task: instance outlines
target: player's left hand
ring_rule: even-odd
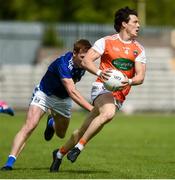
[[[125,78],[121,83],[122,83],[121,88],[124,89],[125,87],[129,85],[129,81],[128,77],[124,74]]]

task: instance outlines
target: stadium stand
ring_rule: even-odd
[[[45,70],[50,62],[50,57],[43,57],[44,61],[36,66],[32,65],[37,55],[38,49],[41,45],[43,27],[41,24],[11,23],[6,23],[0,22],[0,99],[6,100],[11,105],[17,109],[24,109],[28,107],[33,88],[39,81]],[[128,97],[126,102],[123,107],[123,111],[130,113],[136,111],[166,111],[170,112],[175,110],[175,70],[173,65],[174,63],[174,50],[170,44],[170,29],[165,29],[165,31],[159,29],[157,30],[152,29],[147,32],[141,32],[142,35],[140,39],[145,46],[147,58],[147,73],[145,81],[142,86],[133,87],[133,89]],[[86,25],[62,24],[57,27],[61,39],[64,43],[64,48],[68,49],[77,38],[86,38],[90,39],[92,43],[98,38],[113,31],[110,26]],[[77,84],[77,86],[86,98],[90,99],[91,84],[95,78],[92,74],[86,73],[86,75],[81,82]],[[79,107],[74,104],[75,109]],[[59,56],[62,51],[58,51]],[[56,54],[54,50],[54,55],[56,58]],[[99,29],[101,30],[99,34]],[[42,61],[40,57],[40,62]]]

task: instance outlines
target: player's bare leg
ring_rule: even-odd
[[[74,163],[80,153],[83,149],[86,143],[93,137],[103,128],[104,124],[108,123],[115,115],[116,107],[114,103],[114,99],[112,95],[113,94],[108,93],[106,94],[101,95],[96,99],[95,104],[95,109],[96,107],[99,111],[99,115],[94,118],[81,138],[74,148],[67,154],[67,159]]]
[[[69,126],[70,118],[65,117],[60,114],[56,113],[52,113],[52,114],[48,116],[46,127],[45,131],[44,132],[44,137],[46,141],[50,141],[52,138],[54,134],[55,132],[57,136],[61,138],[64,138],[68,127]]]
[[[88,127],[91,122],[98,113],[99,112],[94,109],[92,111],[83,123],[81,127],[73,132],[70,138],[60,149],[55,149],[57,150],[53,151],[53,161],[50,168],[50,172],[55,172],[59,171],[59,168],[61,164],[62,159],[66,153],[76,145]]]
[[[38,107],[36,106],[30,106],[28,111],[27,118],[25,123],[22,127],[20,131],[18,132],[13,141],[13,143],[11,151],[7,161],[5,165],[2,169],[3,170],[11,170],[15,162],[17,157],[20,153],[24,147],[25,145],[26,140],[28,139],[33,131],[37,126],[39,122],[39,121],[44,114],[45,112]]]

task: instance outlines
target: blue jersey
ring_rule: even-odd
[[[61,80],[61,79],[66,78],[73,79],[73,80],[75,83],[81,80],[81,77],[85,74],[85,70],[80,68],[76,68],[74,65],[73,60],[73,53],[71,52],[69,52],[64,55],[58,58],[50,64],[47,71],[41,80],[40,83],[39,87],[41,91],[42,91],[49,96],[54,95],[60,98],[64,98],[62,99],[69,97],[69,96]]]

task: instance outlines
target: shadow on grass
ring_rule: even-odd
[[[70,173],[75,174],[73,173],[78,174],[76,173],[85,174],[94,174],[99,173],[106,174],[110,173],[109,171],[99,170],[73,170],[67,169],[69,170],[61,170],[58,172],[52,172],[55,173]],[[48,170],[46,171],[50,172],[48,167],[42,167],[38,168],[36,167],[34,168],[16,168],[12,170],[15,171],[19,171],[17,170],[22,171],[29,171],[27,170],[31,171],[29,170],[36,171],[40,171],[45,170],[43,171]]]
[[[24,167],[26,168],[14,168],[13,171],[15,170],[16,171],[21,170],[19,171],[23,170],[21,171],[27,170],[25,171],[29,170],[33,170],[31,171],[36,170],[36,171],[43,170],[48,170],[49,172],[49,168],[47,167],[40,167],[28,168]]]
[[[68,172],[66,173],[73,173],[71,174],[75,173],[79,173],[82,174],[80,173],[85,174],[92,174],[101,173],[105,174],[103,173],[108,174],[109,172],[110,171],[98,170],[61,170],[60,173],[63,172],[64,173]]]

